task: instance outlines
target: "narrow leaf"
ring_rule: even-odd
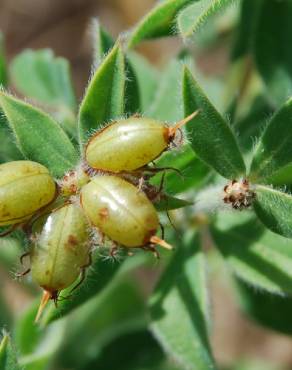
[[[0,114],[0,144],[1,142],[0,149],[0,163],[8,162],[9,161],[23,159],[23,157],[16,145],[15,140],[12,133],[11,134],[11,130],[8,126],[6,118],[3,114]]]
[[[268,293],[257,290],[237,280],[235,286],[238,299],[241,309],[253,320],[267,328],[272,329],[284,334],[291,335],[292,333],[292,324],[290,319],[292,307],[292,297],[284,297],[272,295]]]
[[[195,0],[167,0],[157,4],[140,22],[134,29],[130,36],[129,40],[128,45],[131,48],[139,44],[142,40],[166,36],[171,36],[176,33],[175,26],[175,21],[179,11]]]
[[[12,347],[11,340],[8,334],[4,333],[2,339],[0,343],[0,369],[3,370],[21,370],[22,368],[18,363],[16,356],[16,353],[14,348]]]
[[[59,177],[63,175],[65,171],[69,170],[76,164],[77,158],[77,154],[72,144],[67,136],[57,123],[49,116],[38,109],[9,95],[2,91],[0,94],[0,105],[16,138],[17,145],[25,157],[29,159],[40,163],[46,166],[54,176]]]
[[[100,64],[108,52],[112,49],[114,45],[114,41],[110,34],[101,26],[97,18],[94,18],[92,22],[92,26],[91,33],[93,38],[94,60],[94,65],[96,65]]]
[[[162,277],[153,295],[150,300],[150,309],[152,321],[151,328],[155,336],[169,355],[175,359],[178,364],[185,368],[203,370],[207,370],[214,369],[214,366],[208,340],[208,332],[207,328],[209,324],[208,309],[208,301],[206,283],[204,255],[200,249],[197,236],[191,236],[185,245],[179,244],[177,251]]]
[[[217,171],[222,176],[230,179],[237,178],[245,175],[245,165],[242,156],[235,138],[228,124],[211,103],[205,95],[187,68],[185,67],[183,77],[183,96],[185,116],[186,116],[199,109],[199,113],[186,127],[189,134],[192,148],[200,158]]]
[[[254,208],[257,215],[263,224],[274,232],[284,236],[288,238],[292,238],[292,195],[273,189],[269,187],[257,185],[256,189],[256,200],[254,204]]]
[[[291,95],[292,89],[292,49],[286,46],[292,43],[292,25],[291,21],[292,13],[292,3],[288,0],[281,1],[275,0],[264,1],[264,0],[259,1],[260,10],[257,15],[257,25],[254,31],[254,41],[253,46],[254,55],[257,67],[269,89],[270,96],[277,104],[282,103]]]
[[[95,72],[90,82],[80,107],[79,116],[79,126],[80,144],[85,144],[92,131],[100,128],[103,124],[108,122],[113,119],[123,115],[124,111],[125,82],[126,78],[124,57],[119,42],[115,46],[99,66]]]
[[[202,0],[189,6],[180,12],[177,21],[180,34],[185,38],[189,38],[195,33],[199,31],[205,23],[209,21],[215,15],[222,11],[237,0]]]
[[[237,215],[233,212],[219,214],[216,224],[212,228],[212,235],[216,245],[230,267],[237,277],[249,284],[272,293],[282,295],[286,293],[292,294],[292,243],[288,240],[266,230],[250,213]]]
[[[237,26],[236,33],[235,41],[232,52],[232,60],[236,60],[241,58],[252,52],[255,34],[255,29],[257,24],[258,12],[260,9],[262,4],[261,1],[247,0],[241,0],[241,8],[239,21]]]
[[[277,177],[278,173],[284,170],[286,166],[292,165],[292,99],[289,99],[274,115],[271,119],[257,145],[251,167],[251,177],[253,181],[270,183],[273,176]],[[290,183],[292,180],[292,176],[287,173],[286,180],[290,177]]]

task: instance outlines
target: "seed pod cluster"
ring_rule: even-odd
[[[168,249],[173,248],[156,235],[160,225],[157,212],[148,196],[136,185],[141,181],[134,176],[142,176],[144,167],[156,158],[174,142],[179,128],[195,116],[197,111],[171,128],[154,120],[136,116],[118,121],[101,130],[91,138],[86,146],[84,155],[86,171],[82,166],[65,174],[63,179],[57,180],[59,196],[56,200],[56,185],[48,170],[40,164],[29,161],[11,162],[0,166],[0,226],[28,223],[32,232],[31,236],[32,246],[30,253],[32,278],[44,291],[37,318],[38,319],[48,300],[52,299],[57,302],[60,291],[72,285],[81,274],[81,283],[85,267],[89,265],[92,241],[91,237],[93,229],[111,241],[113,245],[112,251],[120,246],[127,248],[141,248],[156,253],[155,246],[159,245]]]

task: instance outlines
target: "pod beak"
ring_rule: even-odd
[[[52,297],[52,293],[46,290],[44,290],[40,304],[38,310],[35,320],[35,323],[38,323],[41,316],[48,302]]]
[[[170,138],[173,138],[178,130],[183,126],[185,125],[198,115],[199,111],[200,110],[197,110],[182,120],[176,123],[173,127],[169,127],[168,130],[168,134]]]
[[[154,235],[154,236],[151,237],[150,240],[151,243],[158,245],[166,249],[171,250],[173,249],[173,246],[172,246],[162,239]]]

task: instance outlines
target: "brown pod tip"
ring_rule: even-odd
[[[194,118],[196,117],[199,112],[199,110],[197,110],[185,118],[178,122],[173,126],[168,128],[168,132],[169,138],[173,138],[178,130],[183,126],[185,125]]]
[[[165,241],[162,239],[154,235],[154,236],[151,237],[150,240],[151,243],[158,245],[166,249],[171,250],[173,249],[173,247]]]
[[[44,289],[42,297],[38,310],[35,320],[35,323],[38,323],[41,316],[48,302],[52,297],[52,293]]]

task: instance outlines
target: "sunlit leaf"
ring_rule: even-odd
[[[205,23],[212,20],[212,17],[222,11],[227,7],[234,3],[237,0],[201,0],[189,6],[179,13],[177,21],[179,32],[185,38],[191,37],[195,33],[199,31]]]
[[[216,245],[233,272],[242,280],[251,285],[269,292],[282,295],[286,293],[292,293],[292,244],[289,240],[267,231],[251,214],[244,214],[242,213],[237,215],[233,212],[219,213],[217,223],[212,229],[212,235]]]
[[[104,124],[115,118],[120,117],[124,112],[125,83],[126,79],[125,66],[125,60],[119,42],[115,46],[98,67],[90,81],[80,107],[79,116],[79,127],[80,143],[85,144],[92,131],[98,129]]]
[[[212,357],[208,341],[209,312],[206,282],[204,255],[200,249],[198,236],[191,236],[186,242],[186,244],[178,244],[177,251],[163,275],[150,300],[150,309],[152,322],[150,326],[155,336],[169,355],[179,364],[184,368],[193,368],[196,363],[196,369],[203,370],[209,370],[214,368]]]
[[[135,46],[145,39],[149,39],[154,38],[165,36],[170,36],[176,33],[175,26],[175,21],[179,11],[195,0],[167,0],[157,4],[138,24],[131,33],[129,38],[128,45],[131,48]]]
[[[238,280],[235,286],[238,299],[240,306],[245,313],[253,320],[267,328],[275,330],[285,334],[292,335],[292,327],[290,318],[292,307],[292,297],[284,297],[272,295],[266,292],[260,291],[243,283]]]
[[[193,77],[190,71],[185,66],[183,77],[183,97],[185,116],[190,114],[199,109],[199,114],[190,122],[185,126],[189,134],[190,144],[197,155],[204,161],[218,172],[222,176],[230,179],[237,178],[245,175],[245,165],[240,151],[234,135],[231,130],[228,124],[211,103]]]
[[[77,161],[77,153],[75,149],[66,134],[52,118],[40,110],[32,106],[9,95],[2,91],[0,94],[0,105],[15,136],[17,145],[26,158],[40,163],[46,166],[54,176],[58,177],[62,176],[64,172],[74,167]]]
[[[288,238],[292,238],[292,197],[290,194],[267,187],[258,185],[256,188],[256,199],[254,203],[254,208],[258,217],[264,225],[273,231]]]

